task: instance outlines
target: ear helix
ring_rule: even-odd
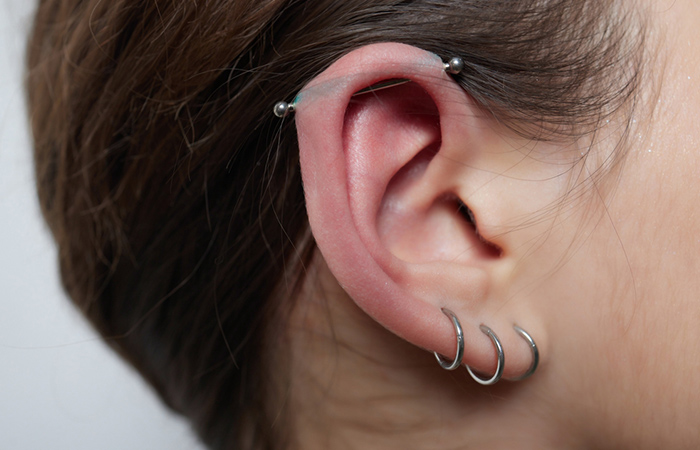
[[[409,81],[408,79],[401,79],[397,80],[392,80],[381,82],[363,89],[354,94],[354,96],[361,95],[370,92],[375,92],[378,90],[387,88],[403,84]],[[285,118],[295,111],[296,107],[296,102],[289,103],[282,101],[275,103],[273,110],[274,115],[280,118]],[[460,73],[464,68],[464,62],[462,58],[458,57],[452,57],[449,61],[443,64],[443,68],[448,74],[455,75]]]
[[[498,362],[496,370],[494,374],[491,378],[485,379],[478,377],[469,366],[464,365],[471,377],[478,383],[482,385],[490,385],[494,384],[500,380],[503,373],[505,362],[505,358],[503,348],[496,334],[488,327],[482,324],[479,329],[489,337],[492,341],[496,350]],[[457,349],[454,361],[451,363],[446,362],[437,352],[433,352],[442,369],[453,370],[460,366],[462,362],[464,351],[464,341],[463,332],[460,321],[453,312],[446,308],[442,308],[442,312],[451,319],[457,336]],[[532,362],[530,368],[522,375],[508,381],[515,381],[522,380],[529,377],[536,371],[539,361],[539,352],[536,343],[529,333],[515,324],[513,328],[523,339],[527,341],[532,353]]]

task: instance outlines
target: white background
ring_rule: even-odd
[[[25,43],[34,2],[26,0],[0,0],[0,449],[7,450],[140,450],[191,450],[202,449],[184,421],[166,412],[146,384],[101,342],[76,312],[59,287],[55,249],[40,215],[35,192],[21,78]]]

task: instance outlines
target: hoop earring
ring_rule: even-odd
[[[523,339],[527,341],[531,349],[532,355],[532,362],[530,367],[523,375],[510,379],[510,381],[517,381],[525,379],[531,376],[536,370],[538,366],[539,362],[539,352],[536,344],[534,340],[528,332],[516,325],[514,325],[513,328]]]
[[[456,315],[450,310],[446,308],[441,308],[442,312],[451,319],[452,322],[455,329],[457,340],[457,348],[455,357],[452,363],[445,361],[436,351],[434,354],[440,366],[446,370],[453,370],[460,366],[463,358],[464,350],[464,339],[462,327]]]
[[[469,366],[465,366],[471,377],[478,383],[482,385],[492,385],[499,381],[502,376],[504,367],[504,352],[500,341],[494,332],[488,327],[482,324],[480,327],[481,331],[489,337],[493,342],[497,352],[498,361],[496,370],[493,376],[488,379],[482,379],[475,374]]]

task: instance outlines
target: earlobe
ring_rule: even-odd
[[[504,340],[504,347],[520,348],[509,317],[498,318],[490,313],[495,269],[499,270],[503,248],[498,242],[486,240],[478,231],[465,197],[467,177],[475,186],[483,181],[469,168],[488,153],[493,142],[466,93],[450,78],[442,61],[429,52],[401,44],[375,44],[355,50],[332,65],[300,93],[294,105],[299,141],[301,166],[310,225],[319,248],[335,278],[359,307],[380,324],[412,344],[452,358],[455,354],[455,333],[451,321],[440,311],[444,307],[456,312],[462,322],[466,347],[463,363],[487,374],[498,365],[491,340],[479,331],[481,322],[490,320],[492,329],[510,329],[513,336]],[[530,365],[527,349],[505,366],[505,377],[519,375]],[[366,89],[386,81],[390,87],[379,90]]]

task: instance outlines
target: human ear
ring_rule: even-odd
[[[525,311],[520,303],[507,301],[499,296],[507,291],[515,259],[512,250],[519,244],[498,231],[519,193],[509,196],[502,185],[489,186],[494,174],[478,169],[484,161],[497,159],[496,165],[508,166],[515,153],[491,126],[489,120],[444,69],[441,59],[432,53],[402,44],[387,43],[364,46],[342,57],[301,91],[295,102],[301,166],[309,220],[317,245],[334,276],[356,304],[381,325],[414,345],[451,357],[455,355],[455,328],[441,308],[453,310],[462,323],[466,345],[463,363],[481,372],[491,373],[497,365],[492,341],[480,331],[480,324],[486,324],[500,336],[506,355],[504,377],[516,377],[526,371],[531,363],[530,349],[512,329],[515,322],[529,329],[542,349],[543,333],[535,314]],[[366,89],[378,83],[390,84],[389,89]]]

